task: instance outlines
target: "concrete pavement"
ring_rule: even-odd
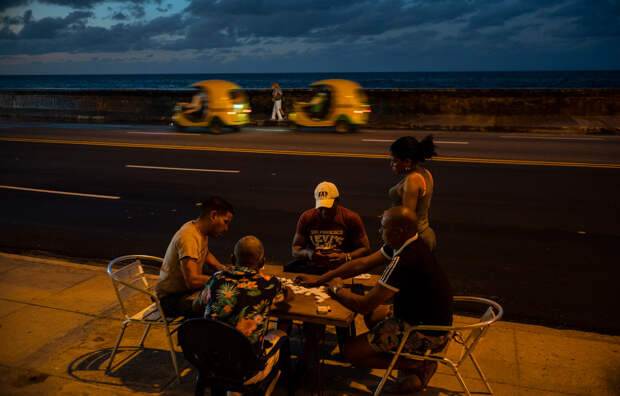
[[[103,263],[84,263],[0,253],[0,395],[61,394],[108,395],[112,394],[167,395],[193,395],[193,371],[177,348],[182,374],[181,384],[176,382],[165,339],[159,330],[152,330],[143,349],[122,348],[110,373],[104,373],[108,357],[121,325],[119,307]],[[497,395],[620,395],[620,337],[500,321],[490,329],[478,350],[478,358]],[[321,352],[325,362],[323,377],[327,395],[361,395],[371,393],[383,371],[358,369],[339,360],[332,328]],[[440,367],[423,395],[456,395],[460,390],[458,383],[446,368]],[[466,380],[475,394],[483,393],[484,385],[476,379],[473,367],[467,362],[463,370]],[[136,345],[142,332],[141,326],[129,326],[122,345]],[[293,354],[299,346],[294,338]],[[297,394],[306,394],[308,390],[302,389]],[[358,332],[364,325],[358,322]],[[276,393],[284,394],[281,388]]]

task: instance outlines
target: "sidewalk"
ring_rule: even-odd
[[[120,314],[112,286],[103,266],[79,264],[64,261],[21,256],[0,253],[0,395],[80,394],[89,395],[193,395],[194,372],[177,349],[183,380],[177,384],[164,336],[156,329],[150,333],[142,351],[124,347],[115,359],[115,369],[109,374],[105,373],[107,359],[121,327]],[[478,351],[479,360],[497,395],[620,395],[620,337],[507,322],[500,322],[490,328]],[[322,352],[326,365],[323,371],[323,381],[328,395],[369,395],[378,383],[382,370],[355,369],[330,354],[336,341],[329,338]],[[441,366],[423,395],[457,395],[460,390],[457,380]],[[484,386],[475,376],[473,368],[468,361],[463,368],[465,379],[475,394],[483,394]],[[122,345],[136,345],[143,330],[140,326],[129,326]],[[297,394],[308,394],[302,389]],[[284,394],[280,388],[275,394]]]

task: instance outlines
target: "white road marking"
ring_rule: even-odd
[[[128,164],[124,167],[131,168],[149,169],[164,170],[190,171],[199,172],[225,173],[240,173],[240,170],[233,170],[211,169],[185,168],[171,167],[152,166],[138,165],[132,165]]]
[[[520,136],[504,135],[500,135],[501,138],[516,139],[532,139],[555,140],[579,140],[590,141],[588,140],[595,141],[603,141],[607,139],[595,137],[563,137],[557,136],[559,137],[553,136]]]
[[[38,192],[56,194],[62,195],[79,196],[95,198],[110,199],[120,199],[120,196],[113,196],[93,194],[78,193],[61,191],[40,189],[12,186],[0,185],[0,188],[27,191]]]
[[[445,141],[435,140],[434,143],[439,144],[460,144],[465,145],[470,143],[467,141]],[[362,139],[362,141],[367,142],[392,142],[395,140],[377,139]]]
[[[263,128],[254,128],[254,130],[259,131],[276,132],[288,132],[291,130],[289,129],[285,129],[269,128],[271,129]]]
[[[179,135],[188,136],[188,133],[184,133],[166,132],[151,132],[133,131],[129,131],[128,134],[142,134],[161,135]]]

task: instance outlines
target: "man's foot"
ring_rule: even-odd
[[[386,384],[384,388],[384,392],[390,394],[411,394],[416,393],[425,389],[433,375],[434,375],[438,367],[438,363],[434,361],[425,361],[424,365],[421,369],[419,374],[412,374],[399,377],[395,382]]]
[[[408,394],[413,394],[425,389],[421,379],[415,374],[411,374],[401,377],[397,378],[394,382],[388,383],[383,387],[383,392],[387,394],[397,394],[401,395]]]

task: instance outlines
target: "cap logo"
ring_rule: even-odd
[[[326,191],[319,191],[318,193],[318,197],[321,198],[326,198],[328,196],[328,192]]]

